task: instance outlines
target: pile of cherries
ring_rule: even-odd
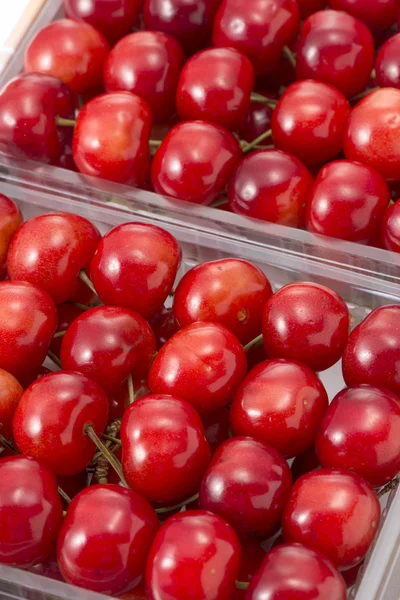
[[[0,403],[0,562],[30,569],[88,589],[132,600],[231,600],[296,599],[300,588],[304,600],[344,600],[381,523],[379,497],[396,486],[400,463],[400,305],[377,307],[350,333],[351,318],[346,303],[335,291],[314,282],[295,282],[274,292],[266,276],[257,266],[239,258],[225,258],[196,265],[177,282],[182,250],[173,235],[155,225],[130,222],[118,225],[102,237],[97,228],[82,216],[58,211],[33,217],[24,222],[14,201],[0,195]],[[346,387],[331,402],[317,373],[328,369],[341,359]]]
[[[400,12],[397,0],[151,0],[64,0],[66,18],[47,24],[31,40],[25,52],[24,73],[9,83],[0,93],[0,150],[78,171],[85,174],[140,187],[193,203],[216,206],[229,211],[354,242],[400,251],[400,202],[396,202],[400,191],[400,35],[397,28]]]

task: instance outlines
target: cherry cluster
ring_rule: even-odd
[[[24,222],[16,203],[0,195],[0,361],[0,562],[31,569],[91,590],[137,600],[256,600],[301,597],[312,600],[344,600],[381,522],[379,496],[394,488],[400,468],[400,383],[398,365],[400,306],[377,307],[350,334],[351,318],[346,303],[336,292],[316,282],[291,283],[274,292],[266,275],[256,265],[238,258],[225,258],[196,265],[179,278],[182,249],[172,234],[154,225],[135,222],[121,223],[103,236],[85,217],[59,211],[33,217]],[[317,373],[330,368],[341,359],[346,387],[331,402]]]
[[[75,170],[81,173],[139,187],[193,203],[217,206],[221,209],[354,242],[400,251],[400,202],[390,202],[399,198],[400,164],[400,35],[397,31],[398,0],[193,0],[86,0],[65,0],[65,18],[44,26],[31,40],[25,52],[24,72],[0,91],[0,150]]]

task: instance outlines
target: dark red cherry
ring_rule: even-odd
[[[344,568],[351,567],[361,561],[370,547],[378,527],[380,518],[380,508],[379,501],[370,484],[351,471],[336,469],[319,469],[303,476],[294,484],[289,501],[284,512],[282,524],[285,541],[298,542],[321,552],[333,561],[336,566]]]
[[[150,31],[138,31],[121,39],[110,53],[106,61],[104,71],[104,84],[107,92],[112,92],[125,90],[133,93],[147,101],[151,109],[152,115],[155,121],[164,122],[174,113],[175,105],[175,94],[181,69],[184,61],[183,51],[178,41],[165,33]]]
[[[282,544],[268,552],[259,570],[252,580],[246,595],[246,600],[297,600],[300,592],[302,600],[347,600],[346,586],[342,576],[332,562],[319,552],[296,543],[291,544]]]
[[[272,135],[276,147],[294,155],[307,165],[320,165],[336,156],[341,150],[348,116],[350,112],[350,105],[343,94],[330,85],[312,80],[307,80],[294,83],[286,89],[272,115]]]
[[[14,376],[0,368],[0,434],[7,439],[12,439],[12,426],[13,416],[23,392],[23,388]]]
[[[155,191],[161,194],[199,204],[210,204],[224,190],[229,179],[242,154],[238,141],[227,129],[215,124],[202,121],[191,121],[178,124],[172,128],[163,140],[153,159],[151,169],[151,180]]]
[[[226,328],[217,324],[200,322],[191,324],[177,332],[160,350],[151,367],[149,375],[149,385],[153,393],[160,394],[173,394],[187,401],[195,407],[202,416],[206,416],[227,405],[245,376],[247,370],[246,355],[238,339]]]
[[[243,582],[249,582],[259,569],[265,556],[265,551],[256,538],[249,536],[244,536],[241,539],[241,561],[238,576],[238,581]],[[245,600],[246,594],[246,590],[237,588],[234,593],[232,600]]]
[[[397,252],[400,252],[400,202],[396,201],[395,203],[388,207],[383,218],[381,229],[381,241],[384,248]]]
[[[76,292],[78,287],[77,283],[79,272],[88,266],[101,237],[99,231],[85,218],[75,214],[59,212],[39,215],[26,221],[15,234],[10,245],[7,260],[7,269],[11,280],[27,281],[40,287],[48,292],[56,303],[61,303],[71,298]]]
[[[30,376],[35,370],[41,366],[45,358],[57,324],[57,312],[53,300],[45,291],[27,282],[13,281],[0,282],[0,367],[13,375],[19,380]]]
[[[168,232],[154,225],[133,222],[120,225],[112,229],[100,242],[91,263],[90,274],[92,281],[101,300],[106,304],[121,306],[135,311],[145,317],[153,315],[163,304],[171,290],[181,261],[181,249],[175,238]]]
[[[320,467],[320,463],[315,451],[315,447],[313,446],[295,458],[291,465],[292,478],[294,482],[302,476]]]
[[[214,453],[221,444],[230,437],[229,422],[229,411],[227,408],[223,408],[203,418],[204,432],[206,438],[210,446],[212,453]]]
[[[146,592],[149,600],[170,599],[183,600],[231,600],[235,589],[235,585],[240,563],[240,543],[234,531],[223,519],[209,512],[198,510],[194,510],[178,514],[167,520],[157,534],[148,558],[146,570]]]
[[[298,0],[299,7],[300,11],[301,20],[304,20],[312,14],[321,10],[323,10],[326,6],[326,0]]]
[[[98,436],[102,433],[107,425],[108,401],[104,392],[97,383],[78,373],[60,371],[43,377],[35,382],[24,392],[14,415],[13,426],[14,438],[18,448],[22,453],[32,457],[47,465],[58,475],[73,475],[85,469],[93,457],[95,450],[94,444],[85,433],[85,427],[91,424]]]
[[[380,87],[391,87],[400,88],[400,60],[399,56],[400,48],[400,33],[389,38],[381,47],[377,56],[375,65],[377,82]]]
[[[10,241],[13,235],[21,225],[22,221],[22,215],[20,210],[16,203],[4,195],[0,193],[0,271],[4,268]]]
[[[73,158],[80,172],[86,174],[121,183],[127,183],[138,186],[142,185],[146,179],[149,167],[149,139],[151,127],[151,112],[149,106],[144,100],[129,92],[116,92],[99,96],[88,102],[79,113],[74,133],[73,146]]]
[[[361,20],[374,32],[382,32],[390,28],[396,22],[398,10],[398,5],[396,0],[328,0],[328,3],[331,8],[340,11],[344,11]]]
[[[319,425],[328,407],[328,397],[323,385],[316,374],[304,364],[283,359],[276,359],[266,361],[256,366],[246,377],[235,396],[230,413],[230,424],[233,435],[250,436],[260,441],[271,445],[287,457],[292,457],[303,452],[312,445]]]
[[[211,454],[200,417],[191,405],[174,396],[154,394],[135,401],[125,413],[121,427],[121,437],[123,454],[122,463],[124,474],[129,485],[152,502],[168,503],[173,504],[193,495],[198,489],[201,479],[210,459]]]
[[[342,92],[346,97],[350,97],[363,91],[369,79],[374,63],[374,40],[368,28],[359,20],[346,13],[332,10],[324,10],[311,15],[305,22],[302,28],[296,59],[296,69],[297,79],[315,79],[332,85]]]
[[[162,306],[154,315],[149,318],[149,323],[155,336],[158,350],[180,329],[172,310]]]
[[[361,163],[345,160],[330,162],[322,168],[318,175],[312,192],[307,205],[306,226],[309,231],[322,234],[341,239],[366,244],[376,244],[379,240],[381,224],[390,199],[389,189],[384,179],[377,171]]]
[[[180,327],[184,327],[194,322],[198,321],[219,323],[230,329],[244,345],[260,334],[263,309],[266,302],[272,294],[272,288],[267,278],[259,268],[246,261],[233,258],[227,258],[204,263],[194,267],[182,278],[177,287],[174,295],[173,312]]]
[[[284,358],[298,360],[317,371],[325,370],[337,362],[341,357],[347,341],[349,329],[349,314],[347,306],[341,297],[334,291],[320,284],[309,282],[287,284],[270,298],[264,309],[263,328],[263,334],[264,346],[268,356],[272,358]]]
[[[240,139],[247,142],[251,142],[270,129],[273,109],[266,104],[262,102],[251,101],[249,108],[239,128],[238,133]],[[261,145],[270,145],[270,140],[267,138],[259,143]]]
[[[55,333],[65,333],[66,331],[74,321],[77,318],[83,313],[83,310],[74,304],[70,303],[66,303],[57,305],[58,321],[58,325]],[[62,341],[63,341],[63,337],[54,337],[50,345],[50,349],[56,357],[60,357]]]

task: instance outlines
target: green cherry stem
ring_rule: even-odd
[[[283,48],[283,52],[284,56],[288,59],[291,65],[295,68],[296,66],[296,59],[295,55],[286,44]]]
[[[154,509],[157,514],[161,514],[169,512],[175,510],[179,509],[196,500],[200,497],[198,493],[194,495],[179,503],[175,505],[158,508]]]
[[[235,584],[237,589],[244,590],[245,590],[249,587],[249,583],[247,582],[236,581]]]
[[[268,137],[272,136],[272,130],[267,130],[267,131],[263,133],[252,141],[242,148],[243,152],[246,153],[252,150],[261,142]]]
[[[52,351],[48,350],[47,355],[60,369],[61,367],[61,363],[59,359]]]
[[[54,334],[53,339],[57,339],[62,337],[66,334],[66,330],[62,331],[61,331]]]
[[[261,334],[255,338],[248,343],[243,347],[244,351],[246,352],[252,348],[256,346],[260,346],[263,342],[263,334]]]
[[[265,104],[272,109],[275,108],[278,102],[277,100],[274,100],[256,92],[252,92],[250,97],[251,101]]]
[[[62,488],[58,487],[58,492],[61,497],[62,497],[67,504],[70,504],[72,500],[71,499]]]
[[[57,116],[56,119],[56,124],[60,126],[69,127],[75,127],[76,123],[76,120],[72,119],[62,118],[64,117]]]
[[[85,434],[89,437],[98,449],[107,460],[117,474],[121,481],[125,487],[129,488],[124,476],[121,465],[117,458],[101,440],[97,435],[92,425],[87,425],[84,430]]]
[[[89,288],[93,293],[97,295],[97,293],[94,287],[92,282],[84,270],[81,270],[79,273],[79,277]]]
[[[133,403],[135,399],[133,381],[132,382],[132,377],[131,373],[128,377],[127,381],[128,385],[129,400],[129,404],[131,404]]]

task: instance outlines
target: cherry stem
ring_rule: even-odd
[[[62,367],[59,359],[52,351],[48,350],[47,354],[50,359],[60,368]]]
[[[105,433],[103,433],[101,437],[106,439],[114,443],[115,444],[121,445],[122,444],[121,440],[110,435]]]
[[[155,511],[158,514],[166,513],[175,510],[179,509],[196,500],[200,497],[198,493],[189,498],[175,505],[160,508],[156,508]]]
[[[129,400],[129,404],[131,404],[133,403],[135,399],[133,381],[132,382],[132,377],[131,373],[128,377],[127,381],[128,385]]]
[[[210,204],[211,207],[217,207],[228,203],[228,201],[227,197],[224,197]]]
[[[86,305],[74,302],[75,303],[71,303],[75,306],[79,308],[84,311],[88,310],[92,307]]]
[[[270,129],[263,133],[252,141],[242,148],[243,152],[246,153],[250,151],[261,142],[268,137],[272,136],[272,130]]]
[[[246,590],[249,586],[249,582],[245,582],[237,581],[235,583],[236,588],[242,590]]]
[[[58,492],[61,497],[62,497],[67,504],[70,504],[72,500],[71,499],[65,492],[61,487],[58,487]]]
[[[382,496],[391,491],[397,488],[399,483],[399,479],[396,477],[380,489],[377,493],[378,498],[382,497]]]
[[[243,347],[244,351],[246,352],[252,348],[256,346],[260,346],[262,344],[263,340],[263,334],[261,334],[255,338],[248,343]]]
[[[251,101],[267,104],[266,105],[271,108],[275,108],[278,102],[277,100],[274,100],[256,92],[252,92],[250,97]]]
[[[66,334],[66,330],[62,331],[61,331],[54,334],[53,339],[57,339],[62,337]]]
[[[283,48],[283,52],[284,56],[288,59],[291,65],[295,68],[296,66],[296,59],[295,55],[286,44]]]
[[[75,127],[76,123],[76,120],[72,119],[63,118],[59,116],[57,116],[56,119],[56,124],[60,126],[71,127]]]
[[[153,148],[157,148],[161,145],[162,141],[160,140],[151,140],[150,138],[149,143],[149,145]]]
[[[92,425],[87,425],[84,430],[84,431],[107,460],[119,477],[124,486],[128,488],[129,487],[125,479],[120,462],[101,440],[97,435]]]
[[[92,282],[84,270],[81,270],[79,273],[79,277],[89,288],[93,293],[97,295],[97,293],[94,287]]]
[[[0,443],[6,448],[10,451],[15,454],[19,454],[18,450],[15,449],[10,442],[8,442],[4,436],[0,434]]]
[[[371,93],[381,88],[377,87],[374,87],[376,88],[371,88],[362,92],[351,98],[350,99],[351,102],[354,102],[359,100],[367,96]]]

